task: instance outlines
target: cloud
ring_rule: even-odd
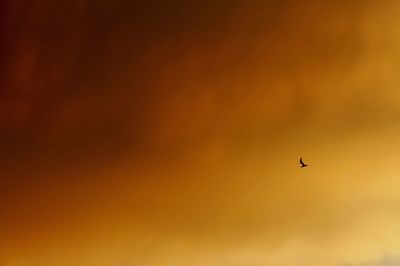
[[[380,258],[374,260],[357,263],[351,264],[352,263],[347,264],[343,264],[343,265],[354,266],[396,266],[400,265],[400,256],[398,255],[391,255],[388,254],[384,255]]]
[[[327,258],[360,261],[384,248],[389,252],[399,247],[394,231],[398,230],[398,217],[394,214],[399,202],[398,155],[399,87],[398,64],[400,57],[398,30],[400,6],[392,1],[241,1],[180,1],[80,0],[41,1],[9,0],[1,43],[6,61],[1,59],[0,128],[1,201],[3,253],[16,258],[51,254],[56,249],[51,265],[60,265],[59,261],[87,256],[87,261],[103,256],[108,262],[126,256],[139,265],[169,265],[165,261],[183,260],[182,265],[197,265],[192,262],[205,256],[203,265],[262,265],[293,266],[297,259],[301,265],[323,265]],[[299,171],[298,160],[301,155],[311,164],[307,171]],[[385,258],[378,263],[392,263],[391,258]]]

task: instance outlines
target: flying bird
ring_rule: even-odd
[[[303,162],[302,158],[300,158],[300,160],[301,168],[305,167],[309,166]]]

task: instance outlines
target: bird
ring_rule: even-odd
[[[301,168],[305,167],[309,166],[303,162],[302,158],[300,158],[300,160]]]

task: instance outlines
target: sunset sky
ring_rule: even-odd
[[[155,0],[0,0],[0,266],[399,266],[400,259],[400,1],[388,0],[250,0],[246,1],[210,0],[167,1]],[[299,157],[310,165],[306,168],[299,168]]]

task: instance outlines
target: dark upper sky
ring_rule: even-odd
[[[267,135],[298,126],[294,121],[300,119],[311,119],[320,112],[319,101],[325,90],[318,87],[316,75],[325,80],[327,73],[333,72],[338,77],[356,64],[366,48],[357,24],[368,4],[345,3],[335,4],[287,1],[216,2],[190,1],[171,2],[157,1],[117,1],[43,1],[35,3],[16,1],[7,5],[3,34],[5,57],[1,65],[4,73],[1,99],[2,117],[1,121],[3,151],[7,158],[11,155],[30,160],[38,154],[62,161],[64,156],[76,158],[78,152],[83,156],[107,156],[111,152],[131,151],[141,156],[143,152],[177,151],[200,143],[214,134],[238,134],[239,127],[248,134],[265,130]]]

